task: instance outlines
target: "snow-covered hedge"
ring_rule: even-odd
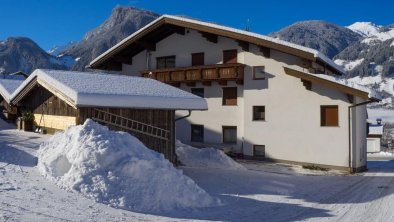
[[[222,151],[214,148],[204,148],[200,149],[184,144],[177,140],[176,147],[176,152],[177,156],[181,163],[187,166],[194,167],[212,168],[221,169],[242,170],[246,168],[229,157]]]
[[[53,181],[59,186],[68,190],[75,190],[92,199],[116,207],[141,211],[158,212],[180,209],[212,206],[219,203],[202,189],[191,179],[178,170],[160,154],[145,147],[139,140],[127,133],[110,131],[105,127],[98,124],[91,120],[87,120],[84,124],[68,128],[65,132],[55,135],[40,147],[39,154],[38,168],[41,174]]]

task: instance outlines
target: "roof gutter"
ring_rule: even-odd
[[[188,114],[186,115],[175,119],[175,122],[189,117],[191,116],[191,112],[193,111],[189,110],[188,109]]]
[[[352,140],[351,135],[352,137],[351,124],[351,112],[352,108],[357,108],[355,107],[366,105],[370,103],[376,102],[380,101],[379,100],[372,98],[372,99],[367,101],[352,105],[348,107],[348,158],[349,156],[348,161],[349,173],[355,173],[356,171],[352,166],[353,162],[352,161]]]

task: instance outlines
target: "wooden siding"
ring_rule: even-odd
[[[30,111],[36,114],[53,115],[63,116],[76,117],[77,115],[77,110],[72,107],[60,99],[44,88],[37,85],[20,103],[21,109],[17,110],[21,112],[23,111]]]
[[[119,127],[108,125],[106,126],[112,130],[125,131],[135,136],[148,147],[156,151],[161,153],[169,160],[173,163],[176,163],[175,146],[175,110],[149,110],[129,109],[109,108],[105,108],[104,111],[114,114],[119,115],[123,117],[135,120],[164,129],[169,131],[168,140],[166,141],[162,139],[152,137],[141,133],[137,133],[132,131],[128,131]],[[77,124],[82,124],[85,120],[94,116],[94,108],[79,108],[78,111]]]

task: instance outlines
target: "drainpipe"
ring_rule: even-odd
[[[352,105],[348,107],[348,135],[349,139],[348,143],[349,145],[348,150],[349,160],[348,158],[349,171],[350,173],[354,173],[354,170],[352,166],[352,154],[351,150],[352,144],[352,140],[351,135],[352,137],[351,126],[351,109],[356,107],[379,101],[379,100],[372,99],[364,102]]]
[[[175,119],[175,122],[189,117],[191,116],[191,110],[188,110],[188,114],[186,115]]]

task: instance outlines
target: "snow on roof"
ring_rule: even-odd
[[[184,110],[207,110],[207,103],[204,99],[182,90],[149,78],[135,77],[102,73],[80,72],[70,71],[52,70],[36,69],[29,77],[12,95],[13,99],[17,95],[36,77],[39,82],[42,81],[59,91],[74,101],[75,106],[115,107],[130,108],[144,108]]]
[[[306,52],[313,54],[315,58],[318,58],[325,62],[338,71],[343,74],[345,73],[342,67],[338,65],[333,61],[317,50],[306,47],[278,39],[256,33],[251,32],[233,28],[225,26],[207,22],[205,22],[193,19],[182,17],[170,15],[162,15],[162,16],[153,21],[144,27],[135,32],[131,35],[127,37],[117,44],[93,60],[89,65],[90,66],[98,61],[115,49],[122,45],[126,42],[144,31],[149,27],[161,20],[165,18],[168,18],[176,20],[205,26],[210,27],[217,29],[228,31],[244,35],[257,38],[275,43],[293,48]]]
[[[11,96],[14,91],[23,83],[23,80],[9,79],[0,79],[0,93],[1,95],[7,103],[10,103]]]
[[[378,125],[374,124],[376,125],[369,125],[369,135],[383,135],[383,125]]]

